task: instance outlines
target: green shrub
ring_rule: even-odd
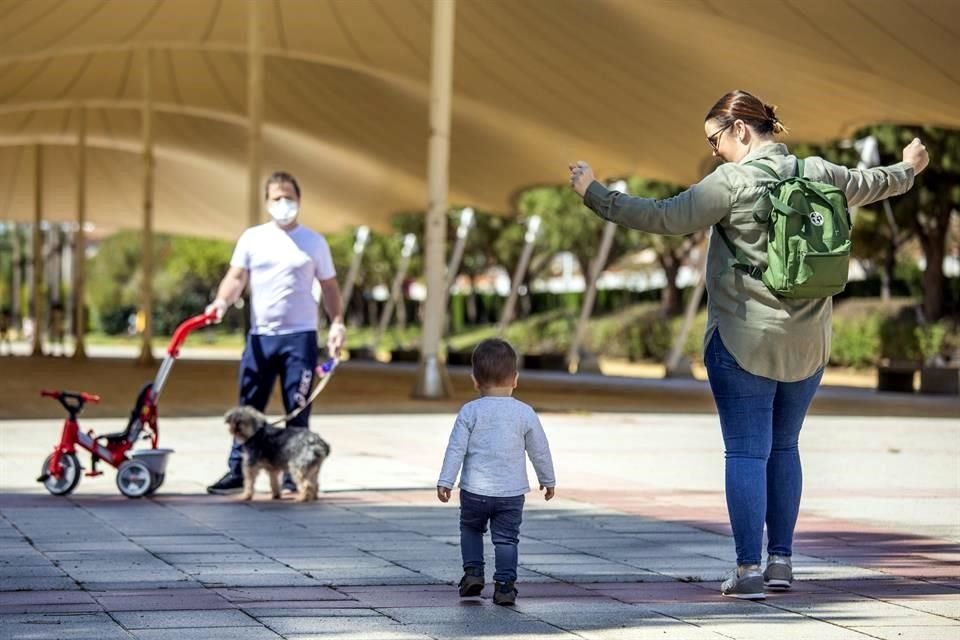
[[[934,365],[942,361],[943,351],[945,340],[948,330],[946,323],[938,323],[922,327],[918,327],[913,331],[920,351],[924,359],[925,365]]]
[[[833,332],[831,358],[831,364],[844,367],[864,368],[876,365],[880,353],[881,341],[880,330],[881,320],[874,316],[857,319],[848,319],[841,317],[835,317],[833,321]]]

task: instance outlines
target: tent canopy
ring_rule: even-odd
[[[952,0],[817,0],[760,3],[753,0],[459,0],[456,16],[450,202],[509,213],[513,194],[528,185],[564,182],[567,161],[586,158],[605,176],[634,174],[686,184],[698,180],[709,152],[700,126],[706,110],[726,91],[742,87],[777,105],[792,133],[787,140],[823,140],[843,136],[862,124],[886,121],[960,127],[960,33]],[[33,209],[33,144],[44,144],[44,219],[74,221],[77,108],[85,105],[88,116],[88,218],[99,226],[139,228],[142,208],[142,51],[151,48],[157,164],[155,229],[232,239],[247,225],[247,3],[239,0],[0,0],[0,218],[30,221]],[[259,0],[265,60],[263,174],[282,168],[298,176],[304,189],[304,222],[330,232],[362,223],[383,227],[395,211],[425,209],[432,4],[429,0]]]

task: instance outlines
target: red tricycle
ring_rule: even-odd
[[[97,468],[98,462],[103,461],[117,469],[116,484],[121,493],[130,498],[139,498],[153,494],[163,484],[168,456],[174,450],[158,448],[158,419],[157,402],[181,347],[189,332],[213,323],[216,317],[214,313],[198,315],[183,322],[176,328],[164,359],[154,380],[145,384],[140,390],[124,431],[97,436],[92,430],[84,432],[79,429],[78,417],[87,402],[99,402],[99,396],[83,392],[54,391],[44,390],[40,395],[57,399],[68,413],[62,429],[60,441],[44,462],[39,480],[52,495],[66,495],[71,493],[79,482],[82,469],[75,450],[78,445],[91,453],[91,469],[84,474],[91,477],[103,474]],[[139,439],[149,440],[151,448],[133,449]]]

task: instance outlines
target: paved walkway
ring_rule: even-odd
[[[721,488],[723,472],[716,418],[704,414],[544,414],[542,418],[552,444],[559,477],[558,498],[549,503],[530,493],[522,532],[519,606],[511,610],[492,605],[489,586],[481,599],[459,600],[452,584],[460,577],[456,506],[437,503],[433,487],[452,415],[321,415],[311,425],[332,443],[333,454],[322,471],[322,501],[309,505],[269,500],[263,480],[254,503],[202,495],[203,486],[221,473],[227,443],[225,427],[218,418],[163,418],[161,443],[174,449],[165,486],[153,500],[130,501],[116,492],[112,470],[98,478],[84,478],[71,498],[53,498],[32,481],[59,428],[53,420],[0,420],[0,638],[129,638],[189,640],[195,638],[338,638],[387,640],[501,637],[529,640],[541,638],[636,639],[837,639],[956,640],[960,635],[960,420],[810,417],[803,438],[807,487],[796,548],[797,589],[756,604],[720,599],[717,582],[733,566],[733,554]],[[119,429],[119,420],[87,420],[81,426],[103,432]]]

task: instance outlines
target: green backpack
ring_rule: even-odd
[[[850,235],[852,225],[844,192],[835,186],[803,178],[803,160],[797,159],[796,177],[782,178],[770,167],[754,160],[745,164],[762,170],[777,180],[765,198],[761,198],[754,207],[753,216],[758,223],[767,225],[768,232],[767,265],[766,269],[753,265],[732,242],[720,226],[716,224],[716,229],[738,262],[735,267],[762,281],[778,297],[798,299],[813,299],[830,297],[842,291],[847,283],[851,244]],[[770,211],[765,216],[757,209],[764,202],[770,202]]]

